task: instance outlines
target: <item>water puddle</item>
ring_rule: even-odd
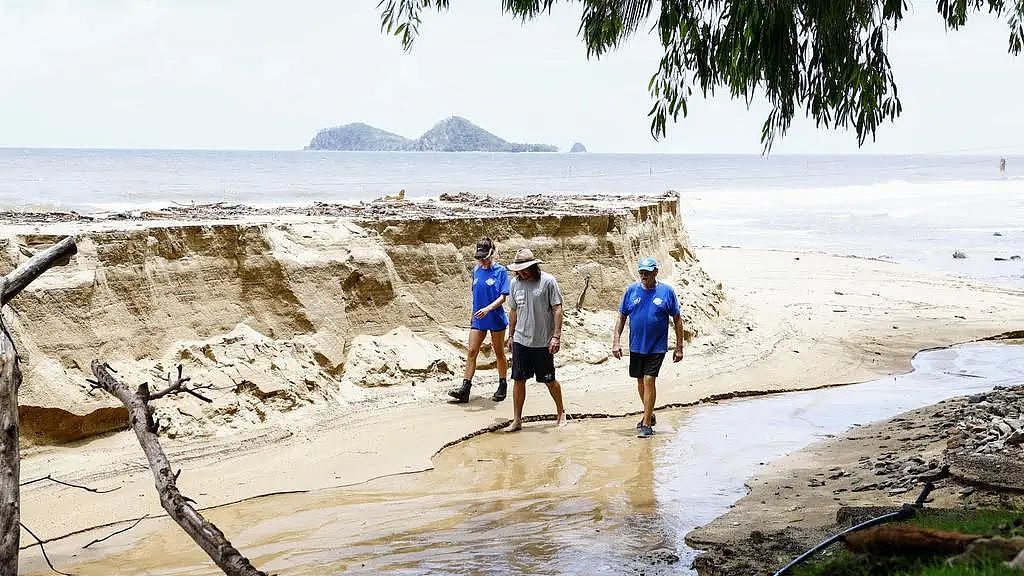
[[[266,572],[287,575],[363,574],[565,574],[687,574],[694,554],[682,541],[686,533],[718,516],[745,494],[743,483],[765,463],[857,424],[866,424],[951,397],[1024,382],[1024,346],[985,343],[925,352],[917,356],[911,374],[846,387],[756,398],[659,413],[658,434],[652,441],[636,439],[633,419],[580,420],[561,430],[546,423],[534,424],[515,435],[489,434],[451,448],[437,457],[433,471],[381,479],[354,487],[268,497],[207,512],[253,562]],[[148,520],[130,531],[84,550],[81,545],[114,530],[105,529],[47,545],[56,568],[79,575],[212,575],[220,573],[169,519]],[[22,573],[46,573],[37,548],[23,552]],[[661,563],[673,553],[681,559],[673,566]]]

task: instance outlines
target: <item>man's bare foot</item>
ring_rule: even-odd
[[[556,421],[556,426],[559,427],[563,427],[567,426],[567,418],[565,413],[560,413]]]
[[[510,423],[509,427],[504,431],[507,433],[511,433],[519,431],[522,429],[522,425],[521,421],[515,420]]]

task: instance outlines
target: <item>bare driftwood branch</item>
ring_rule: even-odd
[[[83,546],[83,549],[88,548],[94,544],[100,543],[114,536],[128,531],[135,527],[145,519],[150,516],[147,514],[137,519],[134,523],[127,527],[116,531],[102,538],[95,539]]]
[[[173,471],[156,435],[156,427],[148,401],[154,397],[149,393],[148,384],[141,384],[135,392],[113,377],[109,367],[95,359],[92,363],[92,370],[100,387],[121,401],[128,410],[132,427],[152,469],[161,504],[168,514],[210,557],[228,576],[267,576],[264,572],[258,570],[232,545],[218,528],[207,520],[190,504],[191,500],[181,494],[176,485],[177,473]],[[185,385],[179,374],[175,382],[169,381],[169,389],[177,386],[180,390]]]
[[[45,481],[51,481],[57,484],[79,489],[94,493],[101,494],[112,492],[121,488],[117,487],[111,489],[103,490],[89,487],[66,482],[53,478],[51,474],[47,476],[19,483],[23,486]]]
[[[183,367],[180,363],[177,367],[177,376],[174,376],[170,373],[162,378],[168,382],[168,387],[163,390],[149,394],[148,400],[155,400],[165,396],[180,393],[187,393],[199,399],[208,403],[212,403],[212,400],[198,393],[197,390],[204,389],[212,389],[212,385],[195,385],[191,387],[186,386],[186,383],[190,381],[190,377],[182,377]],[[148,388],[148,384],[144,384]]]
[[[44,542],[26,526],[23,524],[19,525],[34,538],[39,546],[44,559],[52,571],[63,576],[71,576],[73,575],[57,570],[53,565],[45,549]]]
[[[51,267],[64,264],[73,255],[77,253],[77,246],[74,237],[69,236],[44,251],[40,252],[18,267],[12,272],[6,276],[7,282],[0,297],[0,305],[5,305],[33,281]]]

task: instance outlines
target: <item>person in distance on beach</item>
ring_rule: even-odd
[[[668,320],[672,318],[675,330],[676,341],[672,362],[680,362],[683,357],[683,325],[677,297],[673,288],[666,284],[657,282],[658,266],[654,257],[644,257],[638,263],[639,282],[635,282],[626,289],[620,306],[619,317],[613,332],[612,354],[617,360],[623,356],[620,338],[628,317],[630,329],[630,353],[629,376],[637,380],[638,391],[643,407],[643,418],[637,425],[638,437],[646,438],[654,435],[653,427],[656,422],[653,411],[656,399],[656,381],[668,349]]]
[[[507,371],[508,367],[505,350],[505,331],[508,325],[508,320],[503,305],[509,293],[509,277],[506,268],[493,260],[496,247],[493,241],[488,237],[483,237],[477,242],[475,256],[477,263],[473,270],[472,293],[472,304],[473,310],[464,378],[461,387],[448,391],[458,404],[468,402],[479,351],[487,333],[490,332],[492,346],[496,357],[499,380],[498,387],[491,399],[497,402],[503,401],[507,394]]]
[[[556,407],[558,426],[565,426],[567,421],[563,405],[560,385],[555,376],[554,356],[560,349],[563,316],[561,291],[555,278],[549,274],[541,271],[539,266],[543,261],[535,257],[530,249],[522,248],[517,252],[514,262],[507,267],[517,275],[511,284],[509,322],[511,335],[507,345],[512,353],[512,365],[514,417],[507,431],[512,433],[522,428],[522,412],[526,395],[526,380],[532,377],[546,385]]]

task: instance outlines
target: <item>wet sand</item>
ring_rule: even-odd
[[[577,420],[566,430],[539,423],[513,436],[493,432],[445,450],[435,458],[433,471],[394,476],[347,488],[261,498],[209,511],[209,515],[263,569],[284,574],[354,573],[543,574],[686,573],[695,553],[682,540],[693,528],[725,512],[745,491],[744,480],[763,464],[821,437],[951,395],[971,393],[1024,380],[1024,348],[988,343],[927,352],[916,359],[913,374],[854,386],[739,400],[659,412],[658,436],[651,441],[636,440],[631,418]],[[140,574],[217,574],[217,570],[171,521],[156,518],[85,550],[80,547],[121,527],[95,530],[49,545],[50,556],[61,568],[85,576],[117,573],[127,565]],[[798,502],[792,491],[757,511],[784,515]],[[747,531],[759,525],[758,514],[731,513]],[[38,558],[28,572],[40,569]]]

